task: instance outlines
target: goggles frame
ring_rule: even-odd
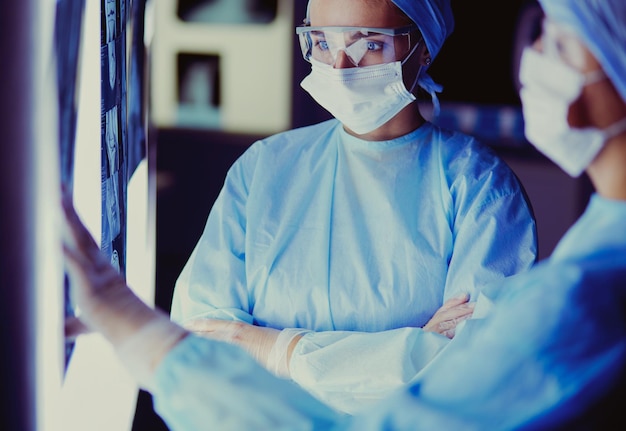
[[[378,33],[390,36],[405,35],[418,30],[417,25],[413,24],[406,26],[395,28],[382,28],[370,27],[348,26],[311,26],[307,24],[295,26],[296,34],[313,31],[323,31],[346,32],[351,31],[355,32]]]
[[[417,45],[423,40],[421,33],[417,25],[413,24],[405,26],[394,28],[358,27],[360,26],[312,26],[306,24],[295,27],[295,32],[299,37],[300,45],[303,57],[309,63],[312,56],[313,44],[310,35],[311,32],[318,32],[323,33],[327,32],[340,33],[349,33],[347,32],[360,33],[366,35],[371,33],[394,37],[397,36],[409,36],[409,47],[405,54],[408,54],[412,52],[411,46],[412,42],[410,38],[411,33],[417,32],[421,34],[417,39]],[[351,61],[355,66],[360,67],[350,56]],[[404,59],[397,59],[394,61],[401,61]]]

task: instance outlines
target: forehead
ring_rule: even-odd
[[[311,25],[316,26],[344,26],[388,28],[399,27],[407,24],[406,18],[403,20],[402,16],[387,0],[311,0],[310,7],[310,15]]]

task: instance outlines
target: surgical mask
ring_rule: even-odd
[[[415,100],[415,96],[407,90],[402,78],[402,61],[362,67],[346,68],[334,68],[330,65],[311,59],[312,71],[302,82],[301,86],[324,108],[356,134],[366,134],[380,127],[396,115],[405,107]]]
[[[572,177],[578,177],[596,157],[606,141],[626,130],[626,118],[604,129],[592,128],[572,128],[568,123],[567,118],[570,105],[579,97],[584,87],[606,78],[602,71],[584,74],[554,58],[528,47],[523,51],[520,69],[520,81],[522,85],[520,92],[522,103],[526,137],[536,148]]]

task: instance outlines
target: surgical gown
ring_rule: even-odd
[[[553,255],[528,272],[507,279],[505,288],[484,288],[479,299],[481,314],[463,324],[457,335],[412,383],[358,416],[342,415],[326,407],[306,392],[284,379],[275,379],[236,346],[190,336],[177,345],[157,367],[152,388],[156,410],[175,431],[206,429],[237,430],[249,429],[296,430],[468,430],[553,429],[576,418],[608,392],[626,365],[626,326],[623,314],[626,292],[626,202],[607,200],[595,194],[585,213],[560,242]]]
[[[488,148],[467,135],[441,129],[428,122],[408,135],[388,141],[370,142],[348,135],[336,119],[287,132],[254,143],[231,167],[207,220],[205,229],[176,284],[171,311],[172,320],[181,323],[199,317],[234,319],[272,328],[302,328],[310,330],[296,346],[290,364],[291,378],[316,396],[342,412],[355,413],[413,378],[449,341],[445,336],[420,329],[446,300],[466,292],[475,300],[478,290],[486,284],[526,270],[536,261],[536,230],[534,217],[519,182],[509,167]]]

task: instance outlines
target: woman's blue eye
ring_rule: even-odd
[[[328,44],[325,40],[321,40],[319,41],[318,41],[317,45],[320,50],[328,50]]]
[[[367,41],[367,47],[368,51],[372,51],[379,50],[382,48],[381,45],[381,43],[372,41]]]

